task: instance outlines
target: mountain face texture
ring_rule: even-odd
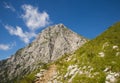
[[[44,67],[37,71],[36,73],[32,72],[26,76],[21,80],[21,83],[25,81],[28,83],[27,79],[31,79],[34,80],[35,83],[120,83],[120,22],[117,23],[111,26],[104,32],[100,35],[94,39],[86,43],[81,47],[77,49],[74,53],[68,54],[65,55],[60,58],[54,62],[47,65],[47,67]]]
[[[30,73],[32,71],[37,69],[42,65],[50,62],[55,61],[63,55],[68,53],[72,53],[73,52],[80,47],[85,43],[87,42],[87,39],[84,38],[75,33],[67,28],[62,24],[58,24],[58,25],[51,26],[43,30],[33,42],[24,48],[23,48],[19,50],[13,55],[10,58],[6,60],[0,61],[0,83],[14,83],[13,80],[17,80],[17,82],[15,83],[19,83],[19,79],[23,76]],[[22,83],[24,83],[23,81]],[[30,83],[29,81],[28,83]]]

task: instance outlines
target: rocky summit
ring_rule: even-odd
[[[63,55],[62,57],[51,63],[49,63],[43,67],[30,73],[20,80],[20,83],[59,83],[120,83],[120,35],[119,37],[120,31],[120,22],[117,23],[111,26],[104,32],[94,39],[89,41],[72,53]]]
[[[119,37],[120,31],[120,22],[117,23],[111,26],[104,32],[100,35],[94,39],[86,43],[81,47],[71,54],[67,54],[62,57],[53,63],[52,63],[47,66],[49,68],[47,68],[39,69],[41,70],[34,75],[35,77],[36,75],[35,83],[120,83],[120,35]],[[26,80],[26,82],[28,82],[27,79],[35,73],[31,72],[32,73],[25,77],[24,80],[21,80],[21,83]],[[42,70],[44,69],[44,71]]]
[[[24,48],[20,49],[13,55],[8,59],[0,61],[0,83],[14,83],[14,80],[18,80],[17,81],[16,83],[19,83],[19,79],[23,78],[26,74],[28,74],[34,70],[38,69],[39,68],[44,64],[46,63],[55,61],[63,55],[69,53],[69,54],[73,52],[84,44],[84,43],[88,40],[83,37],[75,33],[67,28],[62,24],[58,24],[58,25],[51,26],[43,30],[37,37],[34,41]]]

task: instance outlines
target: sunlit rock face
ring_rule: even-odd
[[[62,24],[58,24],[58,25],[51,26],[43,30],[32,43],[27,46],[26,47],[19,50],[10,58],[6,60],[0,62],[0,79],[2,83],[6,82],[8,80],[14,80],[12,79],[18,76],[20,77],[38,68],[38,66],[39,68],[41,63],[46,63],[57,60],[60,57],[66,53],[71,53],[73,52],[81,46],[88,40],[70,30],[67,28]]]

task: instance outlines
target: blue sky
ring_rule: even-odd
[[[120,21],[120,0],[0,0],[0,47],[0,60],[7,58],[8,58],[13,54],[19,49],[25,47],[28,43],[32,42],[39,32],[46,27],[52,25],[62,23],[69,28],[75,32],[87,38],[92,39],[104,31],[110,26],[116,22]]]

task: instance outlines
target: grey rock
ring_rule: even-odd
[[[9,81],[7,80],[12,80],[17,77],[18,80],[23,76],[38,68],[43,64],[41,63],[46,63],[57,60],[60,57],[66,53],[70,53],[73,52],[80,47],[86,42],[87,42],[87,39],[75,33],[67,28],[62,24],[58,24],[58,25],[51,26],[43,30],[32,43],[27,46],[26,47],[19,50],[12,56],[8,59],[1,61],[0,62],[0,79],[2,83]]]

